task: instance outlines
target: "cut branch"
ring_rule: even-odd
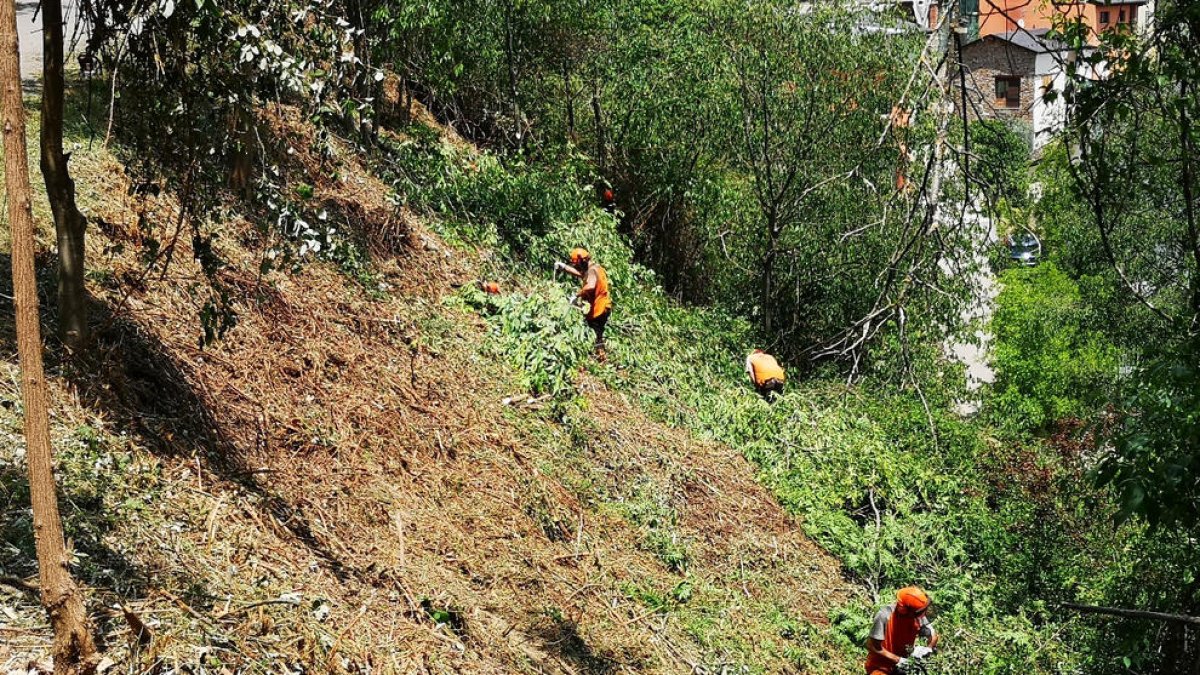
[[[1200,625],[1200,617],[1185,615],[1142,610],[1129,609],[1068,603],[1060,605],[1065,609],[1085,614],[1097,614],[1114,616],[1126,618],[1134,618],[1158,621],[1196,625]]]

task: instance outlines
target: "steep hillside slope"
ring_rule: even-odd
[[[311,184],[311,206],[352,227],[371,244],[375,265],[369,269],[311,259],[290,273],[259,272],[270,245],[256,224],[263,214],[229,217],[213,245],[227,264],[215,274],[223,288],[236,290],[237,325],[209,347],[197,343],[209,288],[175,195],[134,188],[115,156],[98,147],[75,154],[82,204],[102,230],[93,234],[89,250],[97,341],[93,352],[72,360],[52,348],[55,428],[68,524],[108,657],[123,672],[193,672],[198,665],[223,672],[742,672],[849,672],[855,668],[815,627],[851,593],[833,560],[805,539],[796,523],[754,479],[755,471],[737,452],[651,421],[597,378],[584,376],[575,402],[529,397],[518,389],[519,374],[493,358],[485,322],[463,303],[460,288],[473,283],[481,252],[447,246],[415,217],[388,202],[389,190],[334,139],[335,159],[317,157],[305,141],[311,131],[286,111],[273,111],[280,145],[288,147],[292,171]],[[0,461],[4,514],[0,574],[32,580],[35,570],[23,470],[11,300],[1,296],[3,380],[0,384]],[[44,617],[31,596],[0,586],[0,671],[36,663],[49,643]],[[145,236],[147,222],[174,233],[165,256]],[[141,621],[153,635],[139,643],[132,627]]]

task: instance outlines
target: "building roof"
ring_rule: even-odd
[[[1019,29],[985,36],[970,44],[975,44],[990,39],[995,39],[1007,42],[1012,45],[1036,53],[1058,52],[1069,49],[1069,45],[1061,41],[1045,37],[1050,29],[1041,28],[1037,29]]]

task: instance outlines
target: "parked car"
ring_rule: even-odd
[[[1033,266],[1039,263],[1042,255],[1042,246],[1040,240],[1033,234],[1027,231],[1023,231],[1005,238],[1010,258],[1013,262],[1025,266]]]

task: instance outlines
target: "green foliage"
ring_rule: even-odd
[[[583,322],[580,310],[571,304],[570,296],[559,287],[548,282],[542,282],[527,293],[513,292],[497,298],[474,289],[469,291],[469,299],[491,315],[491,342],[499,355],[504,356],[519,369],[521,386],[534,393],[560,394],[571,390],[579,365],[592,351],[591,334]]]
[[[1010,207],[1021,207],[1025,205],[1029,184],[1029,172],[1028,161],[1030,148],[1025,139],[1012,128],[1008,122],[1001,120],[979,120],[971,123],[969,129],[971,148],[975,157],[971,164],[972,177],[992,200],[1004,200]]]
[[[620,287],[621,338],[610,343],[610,357],[618,367],[600,374],[666,420],[737,448],[761,470],[761,476],[788,508],[802,516],[806,532],[843,562],[848,573],[869,588],[886,589],[917,582],[934,589],[944,631],[951,627],[984,643],[978,650],[987,660],[963,657],[962,663],[996,672],[1060,673],[1055,660],[1021,653],[1011,640],[1053,642],[1052,628],[1027,624],[1003,634],[995,631],[1025,601],[998,591],[994,574],[1020,561],[998,556],[1014,545],[1005,529],[1010,521],[994,515],[996,494],[976,459],[987,454],[980,436],[971,426],[940,411],[945,402],[932,401],[937,438],[931,438],[929,417],[915,392],[891,389],[877,381],[860,391],[810,385],[788,393],[769,406],[743,384],[742,359],[755,338],[748,324],[717,312],[681,308],[666,301],[653,286],[636,283]],[[567,305],[563,286],[544,281],[530,281],[521,292],[497,299],[479,294],[477,304],[488,317],[497,343],[536,391],[570,392],[573,375],[588,353],[588,334]],[[642,544],[674,571],[686,570],[687,548],[674,531],[674,511],[654,486],[635,487],[622,501],[625,516],[644,530]],[[845,633],[843,647],[857,654],[863,637],[859,633],[873,608],[856,604],[847,609],[854,622],[838,624]],[[672,602],[658,592],[642,600],[656,609],[669,607]],[[1025,494],[1002,497],[1000,504],[1020,503]],[[1044,653],[1061,654],[1057,646]]]
[[[655,613],[665,613],[673,611],[686,604],[691,600],[694,585],[691,580],[685,579],[673,587],[661,590],[642,584],[628,582],[622,586],[625,593],[630,599],[642,604]]]
[[[622,231],[630,235],[638,261],[652,268],[668,292],[687,300],[714,303],[735,314],[770,326],[779,352],[794,353],[837,335],[846,325],[870,311],[880,290],[875,283],[898,248],[919,273],[948,290],[956,279],[935,273],[933,248],[898,245],[908,231],[908,220],[883,215],[912,208],[893,188],[900,143],[915,149],[933,135],[925,116],[903,136],[885,132],[888,116],[920,52],[920,32],[898,35],[857,29],[877,17],[830,2],[799,13],[790,2],[647,2],[624,0],[596,5],[573,0],[399,4],[383,0],[374,14],[389,37],[376,43],[379,62],[389,62],[431,107],[453,121],[458,129],[502,152],[503,169],[489,156],[468,158],[447,171],[446,147],[421,149],[432,165],[407,160],[399,182],[401,198],[475,225],[482,211],[502,243],[539,265],[538,240],[557,253],[554,221],[584,224],[597,217],[577,208],[595,202],[597,185],[614,186]],[[943,325],[958,315],[939,302],[912,302],[909,324]],[[906,290],[925,299],[929,283]],[[614,247],[601,259],[612,270]],[[422,145],[411,137],[403,145]]]
[[[393,180],[396,201],[439,215],[453,225],[447,233],[465,238],[468,243],[497,246],[516,263],[547,270],[555,260],[564,260],[571,249],[582,245],[592,253],[593,259],[604,265],[615,285],[626,285],[636,273],[628,247],[618,234],[614,217],[589,202],[589,190],[583,186],[592,180],[586,166],[578,155],[568,155],[549,167],[527,164],[519,159],[504,163],[492,153],[465,151],[443,140],[411,138],[391,145],[380,169]]]
[[[1118,412],[1118,424],[1113,436],[1116,442],[1112,452],[1102,457],[1098,476],[1102,484],[1115,486],[1121,496],[1121,517],[1142,516],[1153,526],[1181,525],[1192,529],[1200,519],[1200,367],[1200,344],[1193,340],[1180,349],[1166,353],[1155,363],[1140,373]]]
[[[806,533],[841,560],[848,575],[884,597],[896,587],[919,582],[934,593],[939,629],[974,647],[945,653],[936,672],[1071,673],[1085,659],[1061,638],[1062,618],[1049,613],[1040,598],[1073,598],[1080,586],[1102,594],[1114,580],[1111,570],[1095,561],[1109,559],[1121,546],[1094,505],[1083,508],[1075,492],[1083,470],[1048,453],[996,452],[982,429],[947,413],[955,387],[934,367],[921,366],[928,411],[915,391],[872,378],[858,388],[823,382],[796,383],[774,404],[766,404],[745,384],[741,361],[758,339],[749,323],[719,310],[686,308],[668,301],[653,279],[631,264],[616,286],[616,338],[609,343],[612,368],[599,368],[596,374],[663,420],[731,446],[752,462],[783,504],[801,517]],[[595,240],[618,272],[630,257],[611,220],[601,214],[589,224],[555,221],[541,236],[557,242],[549,246],[532,237],[524,247],[508,245],[493,220],[508,212],[503,200],[493,208],[487,196],[511,179],[485,169],[475,178],[467,167],[488,162],[455,151],[439,152],[446,160],[430,170],[446,183],[434,190],[397,182],[412,201],[450,219],[439,227],[496,243],[505,267],[526,270],[516,292],[497,298],[472,289],[463,296],[488,318],[496,355],[509,359],[531,390],[570,395],[577,370],[589,360],[590,335],[566,301],[577,282],[550,281],[544,264],[561,245]],[[1086,388],[1116,365],[1103,341],[1092,341],[1093,316],[1079,306],[1079,288],[1051,265],[1010,273],[996,323],[1013,365],[1035,360],[1054,366],[1025,366],[1018,399],[1061,406],[1037,413],[1043,421],[1088,398]],[[669,498],[647,483],[616,497],[622,514],[643,530],[641,545],[674,571],[686,571],[689,546],[677,536]],[[836,645],[847,654],[824,659],[859,660],[864,630],[876,606],[856,600],[835,612],[832,628],[811,636],[817,644]],[[686,611],[697,639],[721,642],[722,624],[696,606]],[[629,592],[655,611],[681,611],[665,591],[641,588]],[[547,190],[543,194],[557,213],[588,214],[586,190],[573,191],[576,207]],[[421,170],[414,146],[398,152],[392,164],[397,175]],[[549,187],[553,181],[534,175],[522,179]],[[1051,385],[1065,373],[1070,375],[1062,392]],[[932,359],[930,351],[916,350],[913,358]],[[586,430],[566,429],[585,443]],[[796,655],[817,664],[811,650]],[[536,174],[539,168],[522,164],[518,170]]]
[[[999,278],[1003,288],[997,300],[997,307],[992,323],[996,341],[993,361],[998,376],[989,401],[991,414],[997,423],[1019,429],[1038,429],[1065,417],[1088,417],[1107,401],[1113,391],[1119,363],[1118,349],[1095,327],[1099,320],[1082,301],[1078,285],[1051,261],[1036,267],[1009,269]]]

